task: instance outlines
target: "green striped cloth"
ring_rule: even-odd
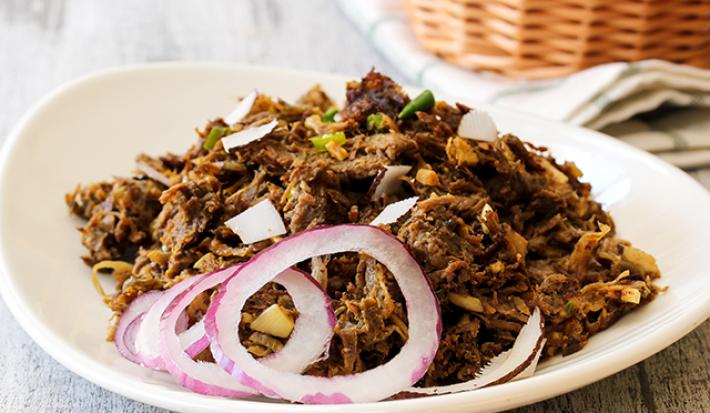
[[[404,0],[338,0],[341,9],[368,38],[372,44],[414,84],[470,100],[495,104],[533,113],[541,116],[603,131],[642,149],[649,151],[683,168],[710,167],[710,71],[657,60],[650,60],[633,63],[613,63],[597,66],[560,79],[528,81],[507,79],[490,73],[475,73],[449,64],[425,51],[417,42],[408,25],[404,12]]]

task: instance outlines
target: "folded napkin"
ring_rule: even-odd
[[[372,44],[412,82],[420,86],[475,101],[490,103],[533,113],[541,116],[603,131],[628,143],[657,154],[668,161],[684,168],[710,167],[710,71],[658,60],[649,60],[632,63],[610,63],[587,69],[563,78],[530,81],[509,79],[490,73],[477,73],[454,66],[425,51],[418,43],[408,24],[405,14],[404,0],[338,0],[341,9],[360,30],[365,33]]]

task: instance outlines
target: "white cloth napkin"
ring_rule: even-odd
[[[488,73],[475,73],[449,64],[424,50],[418,43],[408,24],[405,14],[404,0],[338,0],[341,9],[359,29],[367,35],[371,43],[415,84],[474,101],[491,103],[533,113],[541,116],[603,131],[638,147],[655,153],[670,162],[685,168],[710,167],[710,71],[657,60],[650,60],[633,63],[613,63],[597,66],[563,78],[531,81],[514,80]],[[675,110],[656,110],[670,105],[683,108]],[[636,117],[651,110],[656,116]]]

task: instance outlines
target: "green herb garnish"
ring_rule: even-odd
[[[566,305],[566,310],[567,314],[571,314],[575,307],[573,302],[569,301],[568,301]]]
[[[228,127],[213,126],[203,144],[203,148],[207,151],[210,151],[216,144],[226,133],[226,132],[230,130]]]
[[[339,145],[343,145],[346,141],[346,135],[342,132],[335,132],[316,136],[310,139],[315,148],[322,152],[327,151],[326,145],[331,141],[335,141]]]
[[[372,114],[368,115],[367,120],[368,129],[373,129],[377,130],[381,129],[384,118],[382,114],[378,113],[376,114]]]
[[[297,195],[298,191],[296,187],[297,186],[295,186],[291,188],[287,195],[286,199],[288,200]]]
[[[334,107],[332,107],[325,112],[321,118],[322,122],[330,123],[334,122],[334,118],[337,113],[338,113],[338,109]]]
[[[424,90],[421,94],[407,104],[398,115],[398,119],[406,119],[410,118],[414,116],[416,112],[425,112],[429,111],[434,107],[435,103],[435,99],[433,93],[429,90]]]

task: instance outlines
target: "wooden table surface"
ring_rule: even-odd
[[[332,3],[326,0],[291,1],[261,0],[244,1],[238,0],[163,0],[159,1],[131,0],[0,0],[0,140],[4,138],[23,113],[42,96],[67,80],[103,68],[134,63],[176,60],[220,60],[332,72],[359,76],[373,66],[401,81],[402,75],[371,47]],[[655,356],[604,380],[568,394],[517,410],[523,412],[710,412],[710,322],[706,322],[683,339]],[[27,336],[0,300],[0,368],[0,411],[12,412],[166,412],[160,409],[127,399],[98,387],[71,373],[48,356]],[[691,173],[710,189],[710,169]]]

